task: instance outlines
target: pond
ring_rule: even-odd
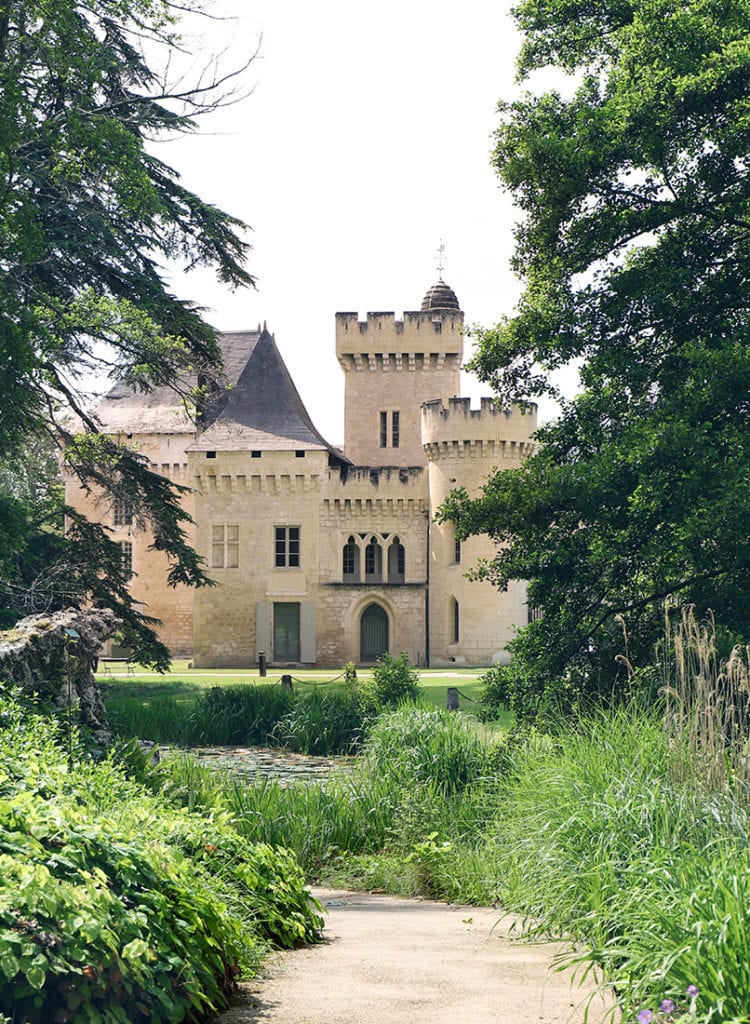
[[[352,758],[297,754],[276,749],[236,746],[193,747],[190,752],[203,764],[213,769],[227,771],[249,782],[257,778],[270,779],[285,784],[297,781],[318,782],[325,780],[333,769],[339,769],[351,763]]]

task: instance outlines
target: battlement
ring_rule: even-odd
[[[351,368],[353,356],[366,359],[373,354],[393,354],[402,357],[437,354],[456,354],[460,360],[463,356],[463,313],[457,310],[404,311],[402,320],[397,320],[394,312],[368,312],[366,320],[360,321],[357,312],[336,312],[336,353],[344,369]]]
[[[500,409],[493,398],[482,398],[480,409],[472,409],[470,398],[449,398],[447,407],[442,400],[430,401],[422,404],[422,446],[437,446],[435,453],[444,446],[466,445],[479,442],[523,444],[531,444],[531,436],[537,427],[537,408],[535,404],[529,405],[525,410],[515,404],[509,409]]]

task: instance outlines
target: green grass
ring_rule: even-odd
[[[111,725],[117,735],[126,738],[133,737],[182,746],[239,744],[246,745],[281,745],[311,753],[328,753],[348,749],[343,737],[345,721],[349,721],[353,733],[361,732],[362,722],[354,722],[345,684],[339,674],[317,670],[301,670],[294,673],[294,693],[302,698],[293,724],[274,730],[275,721],[259,720],[253,709],[262,693],[267,691],[269,706],[277,703],[272,695],[280,692],[280,674],[272,673],[262,679],[250,673],[240,675],[231,669],[192,673],[177,662],[174,672],[164,675],[136,671],[134,676],[105,676],[100,672],[96,680],[101,688]],[[419,701],[433,708],[445,708],[448,686],[459,686],[461,708],[467,716],[476,716],[481,688],[478,670],[462,670],[458,673],[426,672],[420,674]],[[496,722],[477,726],[486,737],[498,736],[512,724],[512,715],[506,714]],[[216,699],[217,690],[232,694],[223,701],[223,714],[218,713],[221,699]],[[372,673],[360,671],[357,677],[364,682],[371,680]],[[278,717],[292,712],[286,705]],[[213,708],[213,714],[207,713],[207,704]],[[230,700],[234,702],[234,712],[229,707]],[[242,715],[235,709],[244,706]]]

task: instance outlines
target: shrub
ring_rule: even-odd
[[[0,701],[0,1012],[31,1024],[75,1024],[180,1021],[220,1008],[239,975],[255,970],[268,940],[284,946],[318,937],[321,921],[304,888],[301,873],[290,853],[254,845],[234,829],[227,813],[194,814],[171,807],[131,778],[111,759],[99,764],[81,760],[82,748],[76,736],[62,744],[59,725],[7,698]]]
[[[373,678],[376,696],[379,703],[383,706],[396,706],[403,701],[416,701],[418,694],[419,675],[409,664],[407,656],[404,652],[395,659],[386,652],[376,665],[373,671]]]
[[[497,720],[501,711],[510,709],[510,691],[507,667],[495,665],[480,677],[480,681],[483,686],[480,697],[480,704],[478,716],[482,722]]]

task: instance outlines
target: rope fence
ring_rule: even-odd
[[[303,685],[315,687],[329,685],[345,678],[346,673],[342,673],[332,679],[328,680],[305,680],[293,676],[289,676],[294,682]]]

